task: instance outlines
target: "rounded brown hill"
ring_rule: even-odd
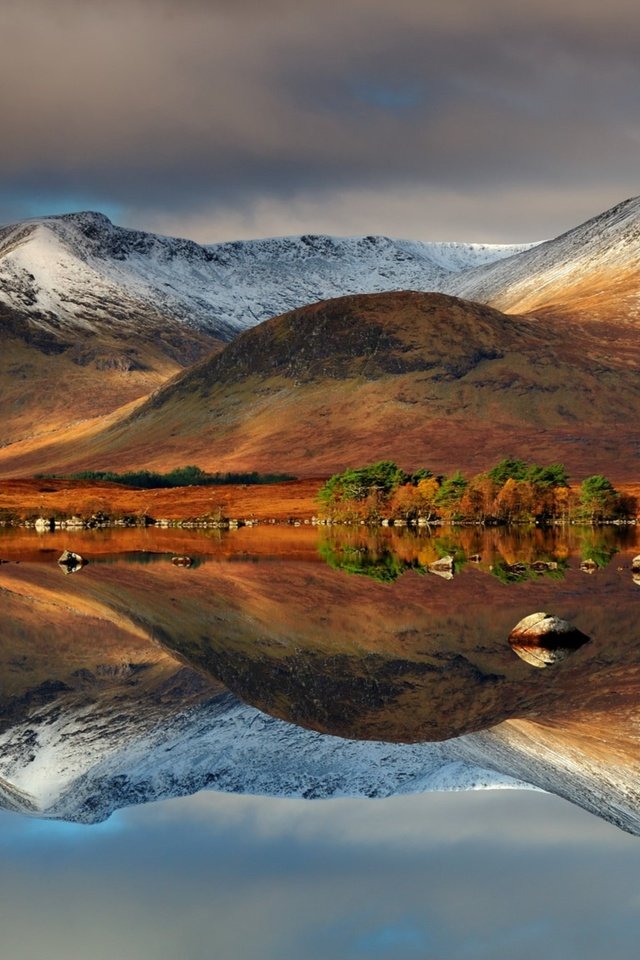
[[[428,465],[437,470],[486,468],[497,456],[516,454],[543,460],[564,460],[576,475],[603,470],[620,460],[621,448],[633,455],[631,474],[637,470],[637,436],[630,412],[640,408],[636,353],[616,358],[609,341],[574,323],[508,316],[488,307],[444,295],[396,292],[344,297],[295,310],[247,331],[218,353],[171,381],[128,417],[78,446],[71,444],[42,452],[54,468],[162,468],[192,462],[211,470],[289,471],[301,476],[326,473],[379,458],[394,458],[406,467]]]

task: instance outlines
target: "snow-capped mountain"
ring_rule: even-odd
[[[229,339],[234,329],[223,316],[218,316],[211,288],[210,254],[197,244],[114,227],[104,215],[97,213],[79,213],[30,221],[4,228],[0,233],[0,301],[28,316],[36,325],[55,329],[68,326],[80,333],[144,323],[177,320],[195,327],[204,327],[216,336]]]
[[[230,320],[246,327],[302,305],[349,294],[400,290],[439,291],[454,277],[480,265],[485,265],[528,249],[532,245],[499,245],[464,243],[445,243],[396,240],[381,236],[347,238],[317,235],[216,244],[206,248],[215,258],[218,274],[217,302]]]
[[[441,292],[488,304],[510,313],[529,313],[548,320],[554,336],[565,329],[558,321],[577,321],[568,332],[567,344],[589,341],[580,349],[593,372],[611,360],[629,373],[637,366],[634,322],[640,314],[640,198],[621,204],[556,239],[537,245],[503,246],[405,241],[379,237],[346,238],[307,236],[204,245],[116,227],[102,214],[80,213],[27,221],[0,230],[0,384],[3,412],[0,446],[13,451],[3,459],[9,470],[58,468],[58,452],[32,457],[32,445],[40,451],[44,438],[64,432],[64,449],[79,450],[85,422],[113,414],[116,409],[150,394],[178,373],[248,327],[292,309],[344,295],[404,290]],[[505,385],[489,381],[489,391],[503,398]],[[586,320],[608,321],[597,329]],[[521,389],[521,373],[511,371]]]
[[[545,790],[563,797],[631,833],[640,834],[640,796],[634,770],[590,758],[578,745],[533,723],[509,720],[491,729],[442,742],[405,744],[350,740],[317,733],[274,718],[238,701],[231,693],[221,693],[180,711],[156,706],[155,717],[145,711],[124,717],[117,707],[105,711],[88,702],[55,702],[36,710],[0,736],[0,806],[26,815],[88,823],[100,822],[124,806],[189,795],[203,789],[265,796],[313,799],[350,796],[375,798],[430,791],[513,788]]]
[[[173,319],[223,339],[230,339],[237,331],[292,308],[347,293],[372,292],[394,289],[440,290],[449,276],[527,248],[523,246],[412,242],[379,237],[347,238],[308,236],[227,243],[205,246],[186,240],[169,238],[115,226],[101,213],[84,212],[27,221],[0,229],[0,302],[31,318],[35,324],[56,330],[68,323],[79,332],[90,332],[103,325],[114,326]]]
[[[446,287],[449,292],[461,297],[490,304],[510,313],[520,313],[545,311],[552,315],[578,315],[586,318],[636,320],[640,315],[640,196],[623,202],[554,239],[540,244],[506,259],[450,277]]]
[[[526,784],[463,759],[454,742],[404,745],[346,740],[309,731],[266,715],[224,693],[183,711],[157,710],[154,723],[144,711],[141,721],[129,716],[127,725],[120,724],[115,710],[103,712],[94,704],[51,704],[33,713],[24,721],[0,736],[0,806],[36,816],[96,823],[123,806],[195,793],[202,789],[283,797],[322,798],[337,796],[379,797],[432,790],[456,790],[507,787],[525,788]]]

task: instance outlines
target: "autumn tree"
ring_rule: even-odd
[[[363,501],[372,494],[385,497],[407,479],[407,475],[392,461],[380,461],[372,465],[356,468],[349,468],[341,473],[333,475],[323,486],[318,493],[318,500],[325,504],[334,504],[341,501]]]
[[[432,476],[426,476],[418,480],[417,484],[409,483],[397,487],[390,500],[389,507],[392,516],[400,517],[408,520],[413,519],[424,519],[428,521],[434,518],[436,511],[436,499],[439,489],[438,481]]]

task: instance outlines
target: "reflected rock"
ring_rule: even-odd
[[[79,554],[65,549],[58,560],[58,564],[64,573],[68,574],[76,572],[86,565],[87,561]]]
[[[634,574],[640,575],[640,555],[638,555],[632,559],[631,564],[631,569]]]
[[[584,560],[580,564],[580,570],[585,573],[589,574],[593,574],[598,568],[598,566],[594,560],[589,558]]]
[[[638,572],[632,572],[632,578],[633,582],[639,586],[640,586],[640,571],[636,571]]]
[[[591,639],[567,621],[545,612],[538,612],[524,618],[513,628],[508,638],[511,647],[520,658],[533,666],[544,668],[565,659]]]
[[[447,580],[453,579],[454,569],[454,559],[452,555],[448,555],[428,564],[428,570],[433,573]]]
[[[193,559],[189,556],[183,555],[177,555],[173,556],[171,561],[174,566],[187,568],[191,567],[193,563]]]

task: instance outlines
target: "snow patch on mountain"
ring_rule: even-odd
[[[274,315],[320,300],[348,294],[407,289],[423,291],[443,290],[451,276],[524,250],[531,245],[498,245],[459,243],[423,243],[376,236],[345,238],[312,235],[205,245],[114,226],[103,214],[87,212],[26,221],[0,230],[0,302],[25,314],[37,325],[50,329],[69,324],[73,329],[92,331],[104,324],[128,327],[144,322],[163,323],[169,318],[225,339]]]

